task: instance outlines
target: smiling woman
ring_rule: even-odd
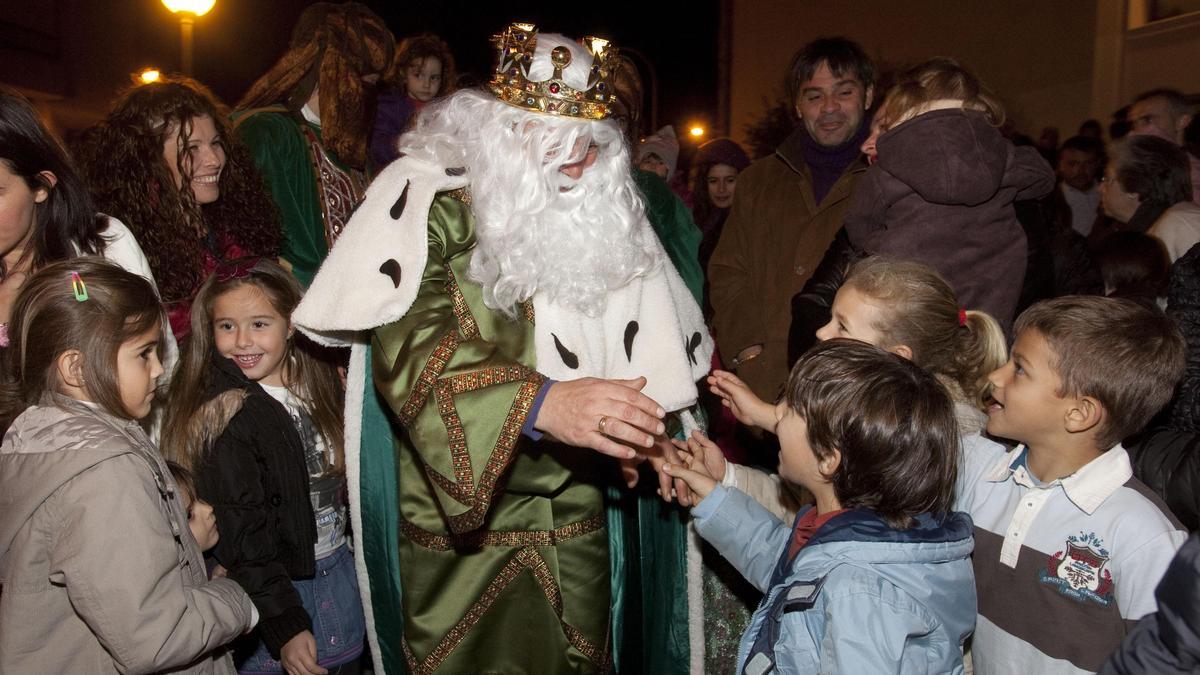
[[[181,339],[188,334],[190,303],[203,280],[220,262],[246,255],[276,256],[281,238],[277,212],[245,148],[231,135],[224,108],[204,86],[190,79],[175,77],[133,87],[122,95],[106,119],[83,134],[77,154],[95,201],[102,210],[125,221],[143,247],[161,291],[176,335]]]

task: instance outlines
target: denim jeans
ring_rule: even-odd
[[[316,561],[316,573],[312,579],[292,581],[302,600],[305,609],[311,618],[318,652],[318,665],[330,669],[357,659],[364,649],[365,624],[353,558],[348,546],[343,546],[328,556]],[[259,641],[255,650],[247,659],[238,663],[239,674],[283,673],[282,664],[270,655],[265,644]]]

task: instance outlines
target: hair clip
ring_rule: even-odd
[[[968,317],[967,312],[965,308],[960,308],[958,314],[958,318],[959,326],[966,326]]]
[[[89,299],[86,286],[79,273],[75,271],[71,271],[71,283],[72,291],[76,300],[79,302],[83,302]]]

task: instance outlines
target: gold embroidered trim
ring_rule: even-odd
[[[438,384],[445,383],[454,395],[465,393],[496,385],[504,384],[521,380],[528,378],[533,371],[522,365],[514,365],[494,368],[451,376],[441,380]]]
[[[430,480],[456,501],[470,508],[469,512],[449,517],[451,529],[456,532],[466,532],[477,528],[490,505],[492,493],[499,476],[507,465],[534,398],[544,379],[541,375],[523,366],[517,365],[492,368],[453,376],[437,381],[434,388],[440,416],[447,431],[448,447],[454,472],[454,479],[445,476],[426,464],[425,471]],[[475,485],[470,453],[466,445],[465,430],[453,397],[462,393],[522,380],[526,380],[515,396],[513,406],[505,420],[478,486]]]
[[[539,373],[530,372],[527,380],[519,389],[507,416],[502,425],[495,445],[490,455],[474,492],[470,510],[458,515],[449,515],[447,519],[452,532],[459,533],[475,530],[481,526],[491,503],[491,499],[500,476],[509,463],[522,428],[544,379]],[[456,411],[452,410],[444,417],[448,430],[451,424],[462,425]],[[465,444],[460,452],[466,453]]]
[[[551,530],[513,531],[498,531],[478,530],[453,536],[443,536],[419,527],[406,520],[400,522],[401,533],[409,540],[424,548],[437,551],[442,551],[498,547],[554,546],[558,544],[602,529],[605,525],[605,518],[603,514],[598,514],[584,520]]]
[[[535,312],[532,300],[527,300],[521,303],[521,307],[525,318],[531,324],[535,324]]]
[[[451,299],[454,314],[458,323],[460,331],[464,340],[468,340],[479,337],[479,329],[468,304],[458,284],[450,264],[446,263],[444,267],[446,275],[445,290]]]
[[[476,601],[442,639],[423,661],[417,661],[406,639],[402,641],[404,653],[411,673],[421,675],[435,671],[461,643],[466,636],[492,606],[500,595],[523,570],[530,570],[558,617],[568,642],[591,660],[602,670],[606,670],[608,662],[607,643],[602,650],[593,644],[578,630],[562,620],[563,606],[561,592],[552,572],[544,559],[535,548],[526,547],[521,549],[505,564]]]
[[[308,145],[310,165],[312,166],[318,190],[318,199],[321,210],[327,250],[331,248],[344,229],[357,206],[362,202],[367,181],[363,173],[356,169],[344,170],[336,165],[326,152],[323,145],[309,126],[301,121],[297,124]]]
[[[457,348],[460,342],[457,332],[453,330],[446,333],[435,347],[417,380],[408,399],[402,407],[398,416],[401,423],[406,426],[410,425],[426,402],[428,397]]]
[[[447,191],[445,194],[450,197],[455,199],[469,206],[471,205],[472,201],[471,193],[469,187],[463,187]]]

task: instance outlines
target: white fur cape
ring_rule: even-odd
[[[536,370],[557,381],[590,377],[629,379],[645,375],[649,382],[644,392],[669,411],[682,409],[697,401],[696,381],[708,372],[713,346],[699,308],[654,236],[658,264],[649,273],[608,294],[606,310],[597,318],[555,304],[538,294],[534,295]],[[293,317],[297,325],[319,339],[348,341],[349,333],[371,329],[402,318],[416,298],[427,261],[428,212],[436,193],[468,186],[466,169],[440,166],[408,155],[392,163],[372,184],[365,199],[333,247]],[[651,227],[643,218],[641,227]]]

